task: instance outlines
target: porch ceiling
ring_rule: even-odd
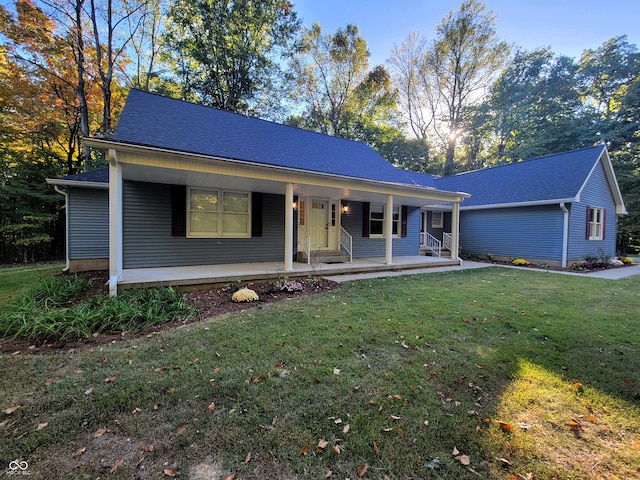
[[[154,183],[185,185],[196,187],[211,187],[242,191],[250,191],[274,194],[284,195],[286,182],[282,181],[205,172],[180,169],[166,168],[136,164],[122,163],[123,179],[127,180]],[[386,203],[386,194],[336,186],[332,187],[307,183],[294,183],[294,194],[300,196],[306,196],[322,198],[340,199],[348,201]],[[433,202],[426,198],[400,194],[394,196],[394,204],[420,207]]]

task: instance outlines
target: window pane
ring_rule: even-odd
[[[370,207],[370,218],[373,220],[383,220],[384,218],[384,205],[376,204],[371,204]]]
[[[223,211],[225,212],[248,213],[249,197],[247,193],[223,192]]]
[[[223,216],[223,234],[246,234],[248,231],[247,225],[248,223],[248,215],[244,214],[229,214],[225,213]]]
[[[190,229],[191,233],[217,233],[217,220],[219,214],[215,213],[197,211],[195,212],[190,212]]]
[[[218,210],[218,199],[217,192],[213,191],[190,189],[190,211],[203,211],[214,212]]]
[[[383,221],[373,220],[371,220],[370,225],[370,235],[382,235],[383,233]]]

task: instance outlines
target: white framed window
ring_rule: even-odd
[[[250,236],[250,194],[246,192],[239,192],[193,188],[188,188],[187,236],[211,238],[220,237],[241,238]]]
[[[604,240],[604,209],[601,208],[589,207],[588,230],[588,240]]]
[[[432,220],[432,224],[431,227],[434,228],[443,228],[443,212],[432,212],[432,217],[431,215]]]
[[[385,212],[385,204],[380,204],[370,203],[370,216],[369,220],[370,224],[369,233],[369,237],[384,236]],[[393,219],[392,232],[393,236],[400,236],[400,231],[399,227],[400,219],[400,206],[393,206]]]

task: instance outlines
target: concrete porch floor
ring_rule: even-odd
[[[293,262],[293,271],[285,272],[283,262],[240,263],[236,264],[163,267],[124,269],[122,278],[117,285],[124,287],[135,287],[157,285],[189,285],[218,284],[236,281],[255,281],[282,278],[294,278],[298,277],[339,275],[371,272],[396,271],[459,265],[460,261],[449,258],[414,255],[393,257],[391,265],[385,265],[383,257],[378,257],[355,259],[350,263],[328,264],[324,263],[312,265],[297,262]]]

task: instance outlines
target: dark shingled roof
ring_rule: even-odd
[[[82,182],[103,183],[107,184],[109,181],[109,171],[108,167],[103,167],[85,172],[84,172],[63,177],[59,180],[78,182]]]
[[[465,208],[477,206],[555,201],[574,199],[580,191],[592,170],[606,148],[602,145],[500,166],[487,169],[474,171],[436,179],[435,187],[442,190],[462,191],[470,193],[471,197],[465,200],[461,206]]]
[[[288,126],[132,89],[129,95],[113,136],[113,140],[127,143],[273,166],[364,179],[395,183],[425,186],[430,182],[419,183],[404,171],[393,166],[370,147],[364,144]]]

